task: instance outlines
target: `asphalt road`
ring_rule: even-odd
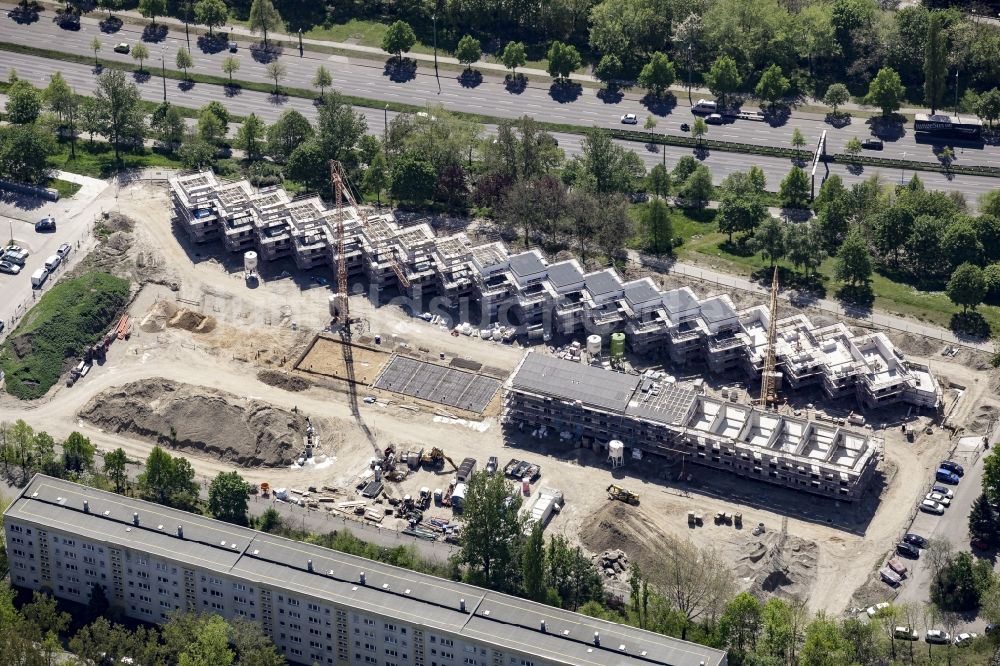
[[[236,115],[255,113],[268,123],[274,122],[285,109],[296,109],[312,120],[316,118],[316,108],[311,100],[295,97],[280,97],[253,91],[243,91],[231,96],[223,86],[196,84],[187,91],[181,91],[179,81],[167,79],[167,99],[178,105],[196,108],[215,100],[221,101]],[[60,70],[69,84],[80,94],[91,94],[95,86],[95,75],[92,66],[66,62],[54,62],[42,57],[4,52],[4,66],[16,69],[19,77],[41,87],[46,86],[53,71]],[[761,167],[767,177],[769,189],[776,190],[792,165],[791,160],[718,151],[711,151],[703,158],[717,183],[729,173],[747,170],[753,163]],[[936,172],[920,172],[920,176],[927,187],[943,190],[962,190],[973,205],[980,194],[1000,187],[1000,179],[960,175],[949,177]],[[830,173],[839,174],[848,184],[862,180],[879,171],[887,180],[908,179],[912,173],[865,168],[853,173],[843,165],[830,165]],[[621,145],[636,151],[649,168],[663,160],[663,145],[652,150],[644,143],[620,141]],[[159,77],[152,76],[137,82],[143,98],[155,102],[163,100],[163,80]],[[356,107],[367,119],[369,132],[382,136],[386,116],[391,119],[394,114],[366,107]],[[567,156],[579,155],[583,136],[576,134],[554,133]],[[693,154],[690,148],[666,146],[666,163],[670,169],[681,156]],[[486,133],[495,132],[495,126],[486,126]],[[817,188],[821,181],[818,173]]]
[[[309,89],[316,68],[322,63],[331,71],[334,87],[349,93],[378,100],[418,104],[439,103],[452,110],[479,113],[497,117],[518,117],[527,113],[539,120],[585,126],[619,127],[622,113],[636,113],[642,123],[650,111],[640,102],[640,95],[630,93],[615,99],[600,96],[597,89],[584,87],[574,99],[555,98],[545,82],[534,83],[518,93],[508,92],[501,78],[488,76],[475,86],[464,85],[454,71],[442,71],[440,78],[435,77],[433,68],[421,62],[410,80],[394,82],[381,62],[306,51],[305,57],[299,57],[297,49],[288,49],[278,58],[288,69],[282,85]],[[103,34],[93,18],[84,18],[78,31],[63,30],[52,21],[52,12],[45,12],[36,23],[21,26],[8,17],[0,21],[0,40],[92,56],[90,42],[96,34],[103,43],[100,59],[134,63],[130,55],[112,52],[117,42],[137,43],[140,36],[140,27],[126,24],[117,34]],[[872,136],[871,127],[861,120],[838,130],[816,114],[794,113],[785,123],[775,127],[763,122],[741,121],[709,128],[709,138],[788,147],[793,128],[800,128],[812,150],[824,129],[828,130],[828,152],[840,152],[849,138]],[[937,162],[932,146],[918,143],[908,128],[899,137],[888,141],[879,156]],[[183,32],[173,28],[163,42],[148,44],[154,66],[159,66],[161,52],[168,68],[175,69],[174,60],[179,47],[186,45]],[[680,99],[673,111],[659,111],[657,132],[681,135],[680,123],[692,121],[687,99]],[[247,43],[242,41],[238,55],[242,64],[236,78],[254,81],[269,81],[265,64],[252,55]],[[988,146],[982,149],[956,148],[957,164],[1000,165],[1000,146]],[[211,54],[203,51],[192,40],[193,72],[223,76],[220,66],[228,51]],[[4,53],[5,61],[13,54]]]

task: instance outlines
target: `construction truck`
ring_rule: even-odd
[[[262,482],[260,485],[260,490],[261,496],[266,498],[269,497],[270,491],[270,487],[268,482]]]
[[[458,467],[451,458],[445,455],[442,449],[434,447],[427,451],[422,452],[420,461],[423,466],[430,468],[443,468],[446,461],[450,465],[453,471],[457,471]]]
[[[635,493],[617,485],[613,484],[607,487],[609,499],[617,500],[634,505],[639,505],[639,496]]]

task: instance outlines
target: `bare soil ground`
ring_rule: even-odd
[[[322,375],[330,378],[348,380],[342,341],[325,335],[320,335],[302,360],[294,369],[304,373]],[[391,357],[390,351],[353,343],[352,351],[355,373],[355,381],[366,386],[373,382],[378,374]]]

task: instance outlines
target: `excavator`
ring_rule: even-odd
[[[609,499],[617,500],[634,505],[639,505],[639,495],[620,486],[613,484],[608,486],[607,490]]]
[[[423,466],[430,468],[438,468],[443,467],[446,461],[451,467],[453,471],[458,471],[458,467],[451,458],[444,454],[443,450],[437,447],[435,447],[422,453],[420,461]]]

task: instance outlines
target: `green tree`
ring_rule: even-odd
[[[127,80],[125,72],[115,69],[109,69],[98,76],[96,89],[90,105],[91,116],[101,127],[100,133],[111,143],[114,149],[116,162],[120,160],[120,150],[123,145],[140,145],[145,135],[145,125],[139,92],[135,84]]]
[[[526,50],[523,42],[516,42],[512,41],[507,43],[501,55],[501,61],[507,69],[510,69],[512,77],[517,78],[516,68],[524,66],[526,62]]]
[[[550,47],[547,54],[547,71],[557,84],[562,84],[568,81],[571,73],[581,66],[581,57],[576,47],[555,40]]]
[[[663,199],[653,199],[643,206],[642,215],[642,220],[650,240],[650,249],[655,253],[672,253],[674,233],[669,208]]]
[[[984,492],[978,496],[972,505],[969,517],[969,532],[972,537],[982,539],[994,546],[1000,537],[997,513],[990,504],[989,496]]]
[[[63,443],[63,466],[67,471],[80,473],[88,471],[92,468],[96,449],[89,439],[85,437],[78,432],[74,431],[67,438]]]
[[[122,4],[122,0],[99,0],[98,5],[103,8],[108,10],[108,19],[110,22],[113,18],[112,12],[121,8]]]
[[[186,509],[194,506],[198,495],[198,486],[194,479],[194,471],[189,462],[183,457],[174,458],[156,445],[151,451],[146,461],[145,468],[136,481],[139,497],[144,499],[175,508]]]
[[[467,71],[471,71],[472,65],[482,57],[482,49],[479,41],[470,35],[464,35],[459,41],[455,50],[455,56],[459,62],[467,66]]]
[[[622,75],[623,67],[620,59],[615,54],[605,54],[594,69],[594,75],[596,78],[610,87],[615,86]]]
[[[141,15],[151,19],[152,25],[156,25],[156,16],[163,16],[167,11],[167,0],[139,0],[138,9]]]
[[[423,157],[415,153],[407,152],[396,159],[392,165],[391,174],[390,190],[394,198],[405,201],[416,202],[425,201],[433,197],[434,189],[437,179],[437,174],[432,164]]]
[[[838,116],[838,107],[850,101],[851,96],[847,86],[841,83],[834,83],[829,86],[826,91],[823,98],[823,103],[833,108],[833,114]]]
[[[680,198],[689,204],[699,208],[703,208],[711,198],[714,189],[710,173],[706,165],[700,164],[697,167],[685,181],[678,194]]]
[[[759,252],[767,259],[772,267],[785,255],[785,230],[780,220],[772,216],[768,215],[755,230],[753,235],[750,239],[750,246],[754,251]]]
[[[287,73],[287,68],[282,62],[276,60],[266,64],[266,71],[269,78],[274,81],[274,94],[280,94],[280,80],[284,78]]]
[[[228,8],[223,0],[199,0],[195,6],[195,18],[198,23],[205,25],[209,28],[209,36],[213,35],[213,31],[214,27],[226,25],[229,13]]]
[[[682,155],[679,159],[672,172],[673,179],[679,183],[683,183],[695,170],[700,163],[691,155]]]
[[[18,80],[9,85],[7,92],[6,114],[11,123],[24,125],[34,123],[38,118],[42,108],[42,97],[38,90],[25,80]]]
[[[256,114],[252,113],[245,118],[236,135],[234,145],[238,148],[244,150],[247,159],[252,162],[260,159],[262,156],[267,129],[265,124]]]
[[[939,274],[943,266],[947,264],[946,256],[942,248],[942,243],[946,228],[944,221],[939,218],[929,215],[920,215],[914,220],[912,233],[905,243],[906,254],[913,265],[915,274],[931,276]]]
[[[177,51],[175,62],[176,66],[184,71],[185,79],[188,79],[188,75],[187,70],[195,64],[189,51],[186,48],[182,47]]]
[[[658,164],[651,169],[648,175],[648,187],[656,196],[664,197],[669,194],[671,187],[671,177],[665,166]]]
[[[850,644],[842,635],[835,619],[828,618],[821,611],[807,626],[805,630],[805,638],[800,654],[800,666],[840,666],[851,663],[850,652]]]
[[[803,209],[808,207],[808,203],[810,192],[810,183],[809,178],[805,171],[798,166],[794,166],[782,181],[780,185],[779,195],[783,208],[796,208]]]
[[[995,87],[990,90],[982,93],[977,99],[974,111],[978,116],[989,123],[991,128],[996,120],[1000,119],[1000,88]]]
[[[865,98],[865,103],[880,108],[884,117],[892,115],[900,106],[901,101],[904,97],[905,91],[897,72],[890,68],[884,66],[871,81],[868,92]]]
[[[952,267],[967,263],[978,264],[982,261],[984,249],[974,226],[969,218],[961,217],[954,221],[947,227],[941,239],[941,248]]]
[[[853,230],[847,236],[843,242],[837,255],[835,270],[836,279],[854,285],[865,284],[870,280],[872,272],[872,262],[865,240],[857,230]]]
[[[1000,454],[994,449],[991,453],[984,458],[982,485],[983,491],[992,502],[996,503],[1000,503]]]
[[[802,268],[807,275],[814,274],[826,256],[820,231],[817,225],[811,222],[799,224],[792,224],[787,226],[785,238],[785,250],[787,259],[797,268]]]
[[[99,66],[98,54],[102,47],[102,44],[100,38],[95,36],[92,39],[90,43],[90,49],[93,51],[95,60],[95,68]]]
[[[131,49],[131,57],[139,62],[139,71],[143,73],[143,61],[149,58],[149,50],[143,43],[136,43]]]
[[[285,666],[288,662],[278,654],[276,647],[269,637],[263,632],[261,625],[256,622],[238,617],[229,622],[229,642],[235,650],[235,662],[241,666]]]
[[[545,558],[543,527],[538,523],[534,523],[522,547],[520,569],[523,581],[522,586],[523,595],[529,599],[541,602],[545,600],[546,593],[544,576]]]
[[[71,117],[75,116],[78,110],[78,102],[72,90],[59,71],[51,75],[49,84],[42,93],[42,98],[45,104],[58,118],[60,123],[66,124]]]
[[[416,36],[409,24],[401,20],[399,20],[389,26],[383,37],[381,45],[382,50],[391,54],[395,55],[398,62],[402,62],[402,54],[408,52],[412,48],[416,41]]]
[[[759,632],[761,628],[762,608],[759,601],[747,592],[742,592],[727,604],[720,621],[720,629],[732,650],[741,657],[748,652],[755,651]]]
[[[658,589],[679,614],[678,618],[681,624],[681,639],[687,639],[688,628],[701,617],[713,617],[721,614],[725,604],[732,596],[734,584],[729,569],[723,565],[717,552],[710,548],[700,548],[689,540],[672,539],[661,544],[654,580]]]
[[[733,233],[744,233],[748,238],[768,215],[767,207],[762,196],[763,186],[757,188],[751,181],[749,174],[737,172],[724,178],[719,188],[720,202],[716,219],[719,231],[728,234],[728,243],[733,243]]]
[[[311,190],[316,191],[320,190],[326,186],[329,179],[329,166],[323,150],[316,139],[309,139],[298,145],[289,156],[287,162],[287,176],[294,181],[301,183]]]
[[[363,184],[366,191],[376,193],[378,204],[381,205],[380,195],[390,185],[389,170],[383,151],[377,151],[374,155],[371,162],[365,172]]]
[[[701,145],[702,140],[707,133],[708,128],[704,118],[698,117],[694,119],[691,128],[691,133],[693,138],[695,138],[698,145]]]
[[[714,61],[705,77],[708,87],[712,94],[719,98],[720,106],[725,107],[726,96],[738,90],[742,82],[735,60],[727,55],[721,55]]]
[[[780,67],[775,64],[773,64],[762,73],[755,89],[756,96],[760,99],[767,101],[772,107],[782,98],[786,95],[790,87],[790,82],[784,75]]]
[[[898,267],[899,259],[899,251],[912,234],[915,218],[914,211],[907,205],[897,204],[888,207],[876,214],[872,231],[873,241],[876,248],[883,256],[891,255],[893,259],[893,265]]]
[[[236,471],[227,473],[221,471],[212,481],[209,486],[209,512],[217,519],[239,525],[248,525],[247,515],[248,509],[249,485]]]
[[[104,473],[113,484],[115,492],[119,493],[123,493],[125,489],[127,481],[127,476],[126,465],[128,461],[127,457],[123,449],[119,448],[103,454],[104,467],[103,468]]]
[[[944,30],[944,16],[942,12],[935,11],[930,13],[925,40],[925,51],[923,68],[925,101],[931,108],[932,115],[939,106],[946,88],[947,64],[947,36]]]
[[[637,180],[644,176],[644,168],[638,156],[632,151],[613,142],[610,132],[596,128],[589,131],[583,141],[582,167],[586,177],[585,186],[599,194],[628,193],[633,191]]]
[[[317,69],[312,80],[312,85],[320,89],[320,96],[324,97],[326,88],[332,86],[332,77],[328,69],[321,64]]]
[[[228,624],[220,615],[209,615],[201,622],[193,641],[188,644],[178,655],[178,666],[230,666],[234,661],[235,654],[228,647]]]
[[[165,147],[172,152],[183,140],[185,129],[185,122],[178,109],[168,102],[158,104],[150,118],[150,129],[154,137]]]
[[[317,122],[317,140],[327,161],[332,159],[341,162],[350,173],[358,166],[358,148],[361,138],[367,130],[367,123],[364,116],[354,110],[338,92],[334,91],[325,96],[319,108]],[[323,170],[327,172],[326,177],[328,180],[328,169]]]
[[[639,85],[647,89],[654,97],[660,97],[666,92],[676,79],[675,67],[664,53],[658,51],[652,54],[650,61],[643,66],[638,78]]]
[[[653,131],[656,127],[658,123],[655,117],[648,115],[644,123],[644,129],[648,131],[649,135],[650,143],[652,143],[653,139]]]
[[[466,498],[462,508],[464,522],[458,561],[469,566],[470,581],[479,584],[484,584],[495,590],[508,591],[512,589],[517,565],[516,557],[524,529],[524,520],[519,514],[521,503],[521,495],[513,491],[513,487],[501,474],[489,475],[481,471],[473,474],[468,483]]]
[[[800,150],[806,146],[806,141],[805,137],[800,129],[796,127],[793,131],[791,138],[791,144],[795,150]]]
[[[963,263],[955,269],[947,284],[946,293],[952,302],[963,307],[963,312],[967,312],[970,307],[974,310],[982,302],[986,295],[987,287],[982,271],[978,266],[968,263]]]
[[[282,113],[276,122],[267,129],[267,154],[277,161],[282,163],[287,161],[292,152],[297,146],[313,137],[315,132],[308,120],[300,113],[292,108]]]
[[[248,15],[248,26],[253,33],[261,32],[263,37],[263,43],[266,49],[268,43],[268,32],[273,31],[281,27],[282,23],[281,17],[271,0],[253,0]]]
[[[856,157],[862,152],[862,145],[860,140],[857,136],[849,138],[845,145],[845,151],[852,157]]]
[[[222,122],[217,115],[206,109],[202,109],[199,114],[197,121],[197,135],[200,140],[213,145],[219,144],[226,137],[226,129]]]
[[[223,72],[229,76],[229,85],[233,86],[233,74],[240,69],[241,64],[238,57],[230,55],[223,60],[221,66]]]

